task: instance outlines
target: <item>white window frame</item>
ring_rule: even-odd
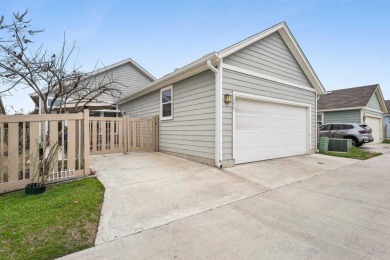
[[[170,85],[170,86],[160,89],[160,119],[161,121],[168,120],[172,120],[173,118],[173,111],[174,113],[173,106],[173,99],[174,101],[173,92],[173,85]],[[169,90],[168,89],[172,90],[171,91],[171,101],[169,102],[163,103],[162,100],[162,95],[163,91]],[[163,117],[163,104],[169,104],[167,103],[171,103],[171,116],[167,117]]]

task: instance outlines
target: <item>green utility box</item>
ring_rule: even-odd
[[[320,140],[319,147],[319,151],[322,153],[328,152],[328,150],[329,138],[327,137],[321,137]]]
[[[328,149],[329,151],[344,152],[351,152],[352,148],[352,140],[350,139],[344,139],[334,138],[330,138],[329,140]]]

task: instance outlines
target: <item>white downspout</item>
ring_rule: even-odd
[[[215,93],[216,110],[215,117],[215,164],[217,168],[221,168],[222,166],[220,162],[221,161],[220,152],[220,135],[221,131],[220,126],[221,122],[220,116],[220,112],[221,96],[219,74],[219,70],[215,68],[212,64],[210,60],[207,60],[207,66],[209,69],[215,73],[215,84],[216,82]]]
[[[318,147],[318,124],[317,120],[318,116],[317,104],[320,97],[320,95],[316,94],[316,104],[315,104],[316,106],[315,121],[316,122],[315,127],[315,133],[316,135],[315,140],[316,140],[315,144],[315,148],[317,153],[319,152]],[[324,118],[322,118],[323,120],[324,122]]]

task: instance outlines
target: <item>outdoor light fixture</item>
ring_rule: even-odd
[[[232,95],[228,94],[225,94],[224,97],[224,101],[226,104],[230,104],[232,100]]]

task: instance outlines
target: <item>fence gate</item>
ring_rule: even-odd
[[[94,155],[116,153],[124,153],[132,151],[158,151],[158,116],[142,118],[132,118],[128,116],[125,116],[120,118],[100,117],[90,117],[90,125],[89,123],[90,131],[90,154]]]
[[[143,118],[133,118],[127,117],[126,122],[126,130],[127,148],[127,152],[134,151],[158,151],[158,115],[153,117]]]

